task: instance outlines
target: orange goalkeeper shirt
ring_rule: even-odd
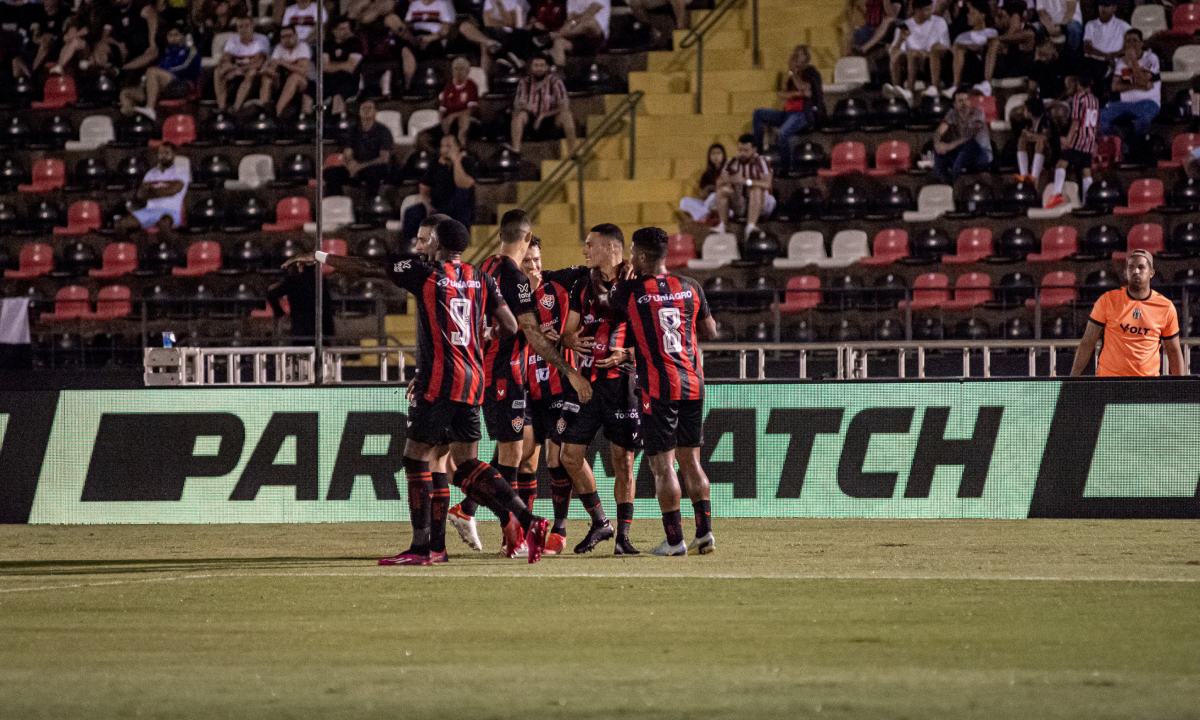
[[[1160,353],[1160,341],[1177,336],[1180,332],[1177,313],[1173,303],[1158,292],[1152,290],[1147,300],[1137,300],[1129,295],[1127,287],[1106,292],[1095,304],[1089,319],[1104,327],[1103,344],[1098,363],[1097,377],[1158,376],[1161,368]]]

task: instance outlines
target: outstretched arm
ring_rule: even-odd
[[[366,261],[360,258],[328,254],[323,262],[339,273],[354,277],[389,279],[385,268]],[[292,266],[304,267],[317,263],[313,253],[307,253],[288,260],[283,266],[285,269]]]
[[[567,362],[555,345],[542,331],[536,317],[533,313],[522,313],[519,317],[519,324],[530,346],[549,364],[553,366],[568,379],[578,395],[581,404],[589,401],[591,397],[591,389],[590,385],[571,364]]]

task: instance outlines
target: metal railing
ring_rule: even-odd
[[[625,128],[619,126],[624,116],[628,115],[628,128],[630,145],[628,174],[630,181],[636,178],[636,121],[637,107],[644,95],[643,91],[634,91],[625,97],[620,104],[605,116],[579,147],[569,156],[563,159],[547,177],[542,179],[533,191],[518,207],[535,216],[540,205],[552,196],[566,181],[572,170],[576,171],[578,186],[578,219],[580,240],[586,235],[584,169],[593,158],[595,149],[601,141],[618,133]],[[475,249],[468,257],[469,262],[476,263],[495,253],[499,245],[499,226],[483,244]]]
[[[690,31],[680,44],[680,49],[689,49],[694,46],[697,48],[695,93],[695,114],[702,114],[704,58],[704,38],[731,9],[741,6],[745,0],[723,0]],[[750,0],[752,8],[752,55],[753,67],[760,67],[758,0]]]

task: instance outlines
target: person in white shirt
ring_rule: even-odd
[[[891,82],[884,85],[884,93],[890,96],[900,96],[912,105],[915,80],[928,68],[930,80],[926,95],[935,96],[942,88],[942,60],[951,45],[946,20],[932,13],[932,0],[913,0],[913,17],[899,24],[894,42],[890,52],[890,64]]]
[[[285,9],[282,21],[282,27],[293,27],[296,31],[299,40],[303,43],[316,43],[313,34],[317,19],[317,13],[320,6],[315,0],[297,0],[296,4],[290,5]],[[322,22],[328,22],[328,11],[322,11]]]
[[[223,50],[222,56],[214,72],[214,85],[218,111],[224,111],[227,107],[229,86],[232,81],[240,80],[232,110],[236,112],[240,110],[248,98],[271,49],[269,40],[263,35],[255,33],[253,21],[250,17],[240,17],[237,22],[237,33],[228,39]]]
[[[991,80],[994,74],[1000,44],[998,38],[999,33],[995,28],[987,27],[987,5],[981,0],[974,0],[969,4],[967,16],[971,28],[961,33],[955,38],[953,48],[953,81],[951,87],[946,93],[947,97],[953,97],[955,90],[965,81],[973,85],[974,89],[989,97],[992,93]]]
[[[311,60],[312,51],[306,43],[300,42],[296,27],[285,26],[280,29],[280,43],[274,50],[270,58],[261,71],[260,103],[265,106],[269,105],[274,88],[286,73],[286,79],[282,80],[279,97],[276,103],[276,116],[281,117],[284,111],[298,93],[301,98],[301,113],[311,113],[313,105],[313,97],[308,93],[310,83],[314,78],[314,72]]]
[[[530,14],[530,6],[526,0],[485,0],[482,13],[482,28],[473,16],[467,15],[465,21],[458,26],[462,37],[478,46],[480,50],[481,60],[480,64],[486,75],[490,76],[494,59],[509,53],[509,58],[519,60],[532,54],[536,50],[532,44],[532,34],[527,28],[527,20]]]
[[[611,9],[611,0],[566,0],[567,20],[559,30],[551,34],[554,42],[549,52],[556,66],[565,68],[567,52],[579,56],[593,56],[602,49],[608,38]]]
[[[1111,87],[1113,92],[1120,93],[1120,101],[1110,102],[1099,111],[1099,136],[1113,135],[1113,124],[1123,119],[1132,120],[1134,138],[1140,140],[1144,138],[1161,107],[1160,63],[1156,54],[1143,48],[1143,38],[1140,30],[1132,28],[1125,33],[1123,53],[1116,63]]]
[[[1115,15],[1116,0],[1099,0],[1098,7],[1099,18],[1087,22],[1083,36],[1084,66],[1093,78],[1093,83],[1099,85],[1111,72],[1124,47],[1124,36],[1131,26],[1126,22]]]
[[[412,0],[408,7],[404,20],[405,26],[401,34],[404,45],[401,50],[401,59],[405,88],[410,87],[416,72],[418,61],[442,57],[445,53],[447,45],[455,29],[457,13],[451,0]]]
[[[1053,37],[1065,34],[1065,42],[1067,50],[1072,54],[1078,53],[1082,45],[1083,33],[1082,15],[1079,0],[1037,0],[1036,7],[1040,23],[1049,35]]]
[[[172,232],[173,228],[182,226],[183,202],[191,179],[186,162],[176,163],[176,148],[171,142],[164,142],[157,148],[156,165],[145,174],[143,181],[137,192],[137,201],[144,201],[144,206],[135,210],[136,201],[127,202],[126,207],[131,214],[122,218],[117,217],[117,229],[129,235],[139,233],[150,227],[156,227],[161,236]]]

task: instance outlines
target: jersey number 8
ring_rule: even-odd
[[[471,337],[471,300],[461,298],[451,298],[449,302],[450,316],[458,330],[451,331],[450,340],[452,344],[465,347],[470,343]]]
[[[677,353],[682,352],[682,339],[680,329],[682,325],[681,314],[679,308],[661,308],[658,312],[658,317],[663,333],[663,347],[665,353]]]

